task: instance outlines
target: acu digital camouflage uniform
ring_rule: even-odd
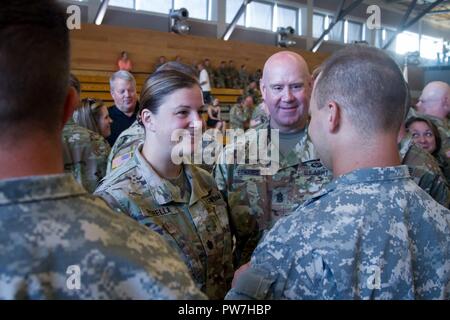
[[[108,174],[115,169],[127,161],[131,158],[134,151],[138,145],[144,141],[145,135],[145,131],[142,125],[141,126],[136,120],[131,126],[120,134],[113,146],[110,153],[108,158],[107,169],[106,173]]]
[[[277,223],[266,235],[253,254],[250,268],[240,276],[235,288],[227,294],[227,299],[450,299],[450,258],[449,254],[450,232],[450,211],[437,203],[411,180],[406,166],[360,169],[340,177],[325,187],[293,214]]]
[[[72,173],[77,181],[84,186],[86,190],[92,193],[101,179],[106,175],[107,161],[110,151],[110,147],[106,140],[101,135],[80,126],[70,119],[64,127],[62,136],[63,146],[64,172],[68,173]]]
[[[151,232],[125,216],[118,215],[109,208],[104,201],[87,193],[70,175],[52,175],[0,180],[0,299],[204,299],[204,295],[198,290],[190,277],[187,269],[181,260],[157,233]],[[79,289],[69,286],[77,284],[70,279],[72,274],[71,266],[78,266],[80,273]]]
[[[272,175],[262,175],[260,164],[235,164],[225,164],[226,154],[233,151],[237,146],[233,144],[228,145],[219,159],[219,164],[215,167],[214,175],[219,188],[227,197],[230,213],[230,221],[233,234],[236,238],[236,246],[234,254],[235,267],[244,264],[248,261],[264,230],[270,229],[274,222],[280,218],[289,214],[313,194],[320,190],[322,186],[331,180],[331,174],[322,164],[315,154],[314,148],[305,128],[303,136],[292,151],[286,155],[282,155],[279,151],[278,145],[274,142],[274,150],[279,154],[278,171]],[[261,127],[256,130],[249,130],[245,134],[246,151],[249,145],[256,144],[255,139],[259,139],[252,133],[255,131],[259,133],[261,129],[266,129],[268,137],[271,137],[270,124],[266,123],[266,127]],[[263,147],[259,144],[258,149]]]
[[[188,192],[183,186],[174,185],[169,181],[158,176],[141,154],[142,144],[135,152],[132,159],[106,177],[96,192],[108,202],[115,209],[128,215],[142,224],[162,234],[175,250],[179,252],[190,270],[197,285],[210,299],[221,299],[225,296],[233,275],[232,258],[232,245],[226,204],[217,188],[214,180],[210,174],[194,166],[184,165],[183,169],[192,192]]]
[[[232,107],[230,111],[229,118],[230,128],[233,129],[244,129],[245,125],[245,123],[249,121],[251,116],[251,109],[245,107],[240,104],[237,104]]]
[[[414,144],[411,135],[407,134],[402,140],[399,145],[400,150],[399,150],[402,163],[403,164],[408,166],[412,179],[424,190],[434,198],[438,202],[442,205],[448,208],[450,204],[450,192],[445,178],[442,173],[438,163],[434,157],[426,151]]]

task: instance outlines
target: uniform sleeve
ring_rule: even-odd
[[[297,300],[306,299],[331,299],[335,297],[337,285],[334,276],[325,259],[321,253],[308,247],[307,240],[300,236],[296,236],[295,239],[288,240],[289,236],[286,236],[287,224],[279,224],[279,228],[274,227],[257,247],[251,259],[251,267],[244,272],[237,280],[234,288],[227,294],[226,299],[268,299],[272,300],[285,299]]]
[[[439,203],[444,206],[448,208],[450,204],[450,194],[448,186],[445,180],[441,175],[435,174],[430,171],[424,167],[418,166],[409,166],[410,173],[414,181],[425,191],[429,194]]]

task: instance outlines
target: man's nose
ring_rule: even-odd
[[[283,92],[283,96],[282,97],[283,101],[289,101],[293,100],[294,97],[292,93],[292,89],[287,86]]]

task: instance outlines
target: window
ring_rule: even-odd
[[[134,9],[134,0],[110,0],[109,3],[109,5],[114,6],[126,8],[129,8]]]
[[[405,54],[409,52],[419,51],[419,35],[415,33],[405,31],[397,35],[396,42],[395,51],[399,54]]]
[[[377,29],[375,30],[374,41],[374,46],[378,48],[381,48],[382,46],[382,39],[383,29]]]
[[[259,2],[251,2],[247,5],[246,20],[246,26],[251,27],[268,30],[272,30],[272,6],[273,5]]]
[[[172,9],[172,1],[164,0],[154,0],[150,1],[146,0],[136,0],[136,10],[142,10],[155,12],[167,14],[169,13],[170,9]]]
[[[437,60],[437,55],[438,53],[442,53],[443,45],[443,39],[441,38],[436,38],[424,35],[423,34],[420,40],[420,56],[427,59],[433,60]]]
[[[395,31],[393,30],[387,29],[383,29],[382,34],[382,42],[383,46],[395,35]],[[394,40],[390,46],[389,48],[395,48],[396,42],[395,38]]]
[[[298,10],[285,7],[275,5],[274,10],[274,26],[273,31],[276,32],[277,28],[280,27],[289,27],[289,26],[295,29],[298,34],[297,25],[298,27],[297,20],[297,11]]]
[[[352,43],[355,41],[360,41],[362,40],[363,32],[362,33],[363,25],[360,23],[349,21],[344,21],[347,25],[346,36],[346,43]]]
[[[226,23],[231,23],[236,14],[243,2],[242,0],[226,0]],[[246,13],[242,14],[237,24],[243,26],[245,25],[245,14]]]
[[[322,14],[316,14],[316,12],[313,16],[313,37],[315,38],[319,38],[322,34],[324,30],[325,24],[325,16]]]
[[[326,37],[325,41],[326,40],[343,41],[343,22],[342,20],[335,24],[332,29]],[[328,28],[330,24],[334,21],[334,17],[332,16],[327,16],[325,23],[326,28]]]
[[[189,18],[195,18],[200,19],[207,20],[208,16],[207,4],[207,0],[175,0],[174,3],[174,9],[186,8],[189,12]]]

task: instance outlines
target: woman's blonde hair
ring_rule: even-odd
[[[98,123],[99,123],[100,113],[101,107],[105,105],[102,100],[98,100],[90,98],[82,99],[81,106],[74,113],[73,118],[75,122],[79,125],[97,133],[101,134],[101,132]]]

